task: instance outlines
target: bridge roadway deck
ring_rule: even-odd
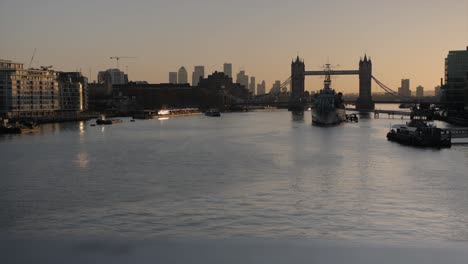
[[[359,74],[359,70],[334,70],[330,71],[306,71],[305,70],[304,75],[325,75],[329,73],[331,75],[357,75]]]

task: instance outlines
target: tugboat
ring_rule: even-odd
[[[413,120],[406,124],[401,124],[392,126],[391,130],[387,134],[387,139],[389,140],[408,145],[424,147],[436,147],[440,148],[445,147],[451,147],[451,132],[438,128],[434,125],[430,125],[420,120]]]
[[[344,102],[342,93],[341,92],[337,94],[334,89],[331,88],[331,79],[330,77],[331,73],[330,64],[325,64],[325,73],[324,88],[319,93],[314,95],[314,99],[312,111],[312,120],[313,124],[323,126],[336,125],[342,122],[346,121],[346,115]]]

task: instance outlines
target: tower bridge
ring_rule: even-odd
[[[312,75],[324,75],[328,74],[333,75],[359,75],[359,96],[356,102],[356,109],[362,111],[374,109],[374,103],[372,99],[371,92],[372,68],[372,62],[365,54],[364,59],[359,60],[359,66],[358,70],[341,70],[319,71],[306,71],[304,61],[297,56],[296,60],[291,63],[291,100],[299,100],[303,97],[305,89],[305,76]]]

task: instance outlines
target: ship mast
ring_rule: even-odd
[[[330,64],[325,64],[325,68],[324,70],[325,76],[324,85],[324,89],[331,89],[330,84],[331,86],[331,71]]]

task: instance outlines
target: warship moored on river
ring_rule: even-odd
[[[325,126],[330,125],[335,125],[340,123],[346,121],[346,115],[344,102],[342,93],[336,93],[334,89],[331,88],[330,68],[330,64],[325,64],[325,73],[324,87],[319,93],[314,95],[314,98],[312,110],[312,120],[313,124]]]

